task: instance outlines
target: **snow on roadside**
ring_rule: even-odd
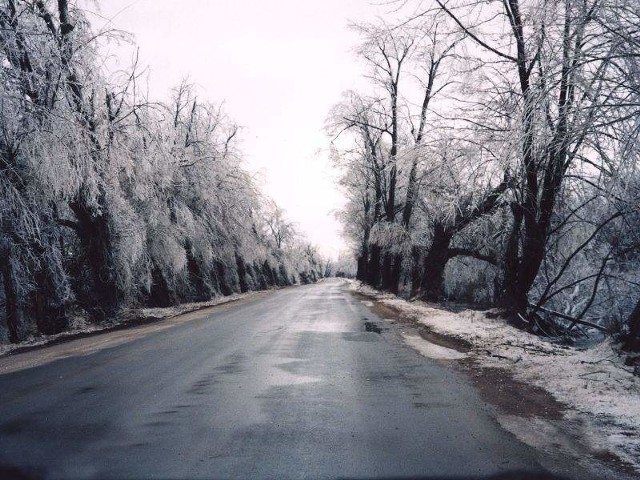
[[[616,351],[610,341],[605,341],[590,349],[580,349],[554,344],[508,325],[504,320],[488,318],[484,312],[467,310],[457,313],[439,309],[419,301],[407,301],[390,294],[385,294],[353,281],[350,288],[367,295],[373,296],[380,302],[422,323],[434,332],[467,341],[473,346],[469,355],[484,367],[497,367],[511,371],[516,379],[541,387],[576,412],[586,414],[592,426],[594,440],[600,443],[600,447],[607,447],[640,470],[640,379],[633,374],[630,368],[624,366],[623,359]]]
[[[144,308],[131,311],[132,315],[137,318],[148,319],[156,319],[169,318],[186,313],[231,302],[261,293],[263,291],[252,291],[239,294],[232,294],[227,296],[217,297],[211,300],[203,302],[186,303],[166,308]]]
[[[467,357],[467,355],[458,351],[435,344],[427,341],[418,335],[403,334],[401,335],[407,344],[419,352],[423,356],[434,359],[447,360],[459,360]]]
[[[101,325],[93,325],[80,316],[70,320],[70,330],[58,334],[46,336],[31,336],[17,344],[0,344],[0,356],[25,347],[43,346],[59,339],[71,338],[80,334],[105,331],[124,324],[166,319],[187,313],[231,302],[259,294],[262,291],[252,291],[244,293],[220,297],[204,302],[187,303],[165,308],[146,308],[125,310],[112,320]]]

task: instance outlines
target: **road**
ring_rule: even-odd
[[[0,359],[0,392],[0,473],[17,469],[26,475],[50,478],[451,478],[511,478],[513,472],[540,472],[535,452],[501,429],[471,386],[444,363],[424,358],[403,343],[399,325],[387,323],[346,291],[341,281],[333,280],[314,285],[288,288],[219,308],[202,317],[109,344],[109,333],[92,338],[99,348],[74,348],[74,342],[63,345],[67,356],[29,368],[20,364],[21,355],[45,355],[47,349]]]

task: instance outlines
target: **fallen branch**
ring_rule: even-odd
[[[594,328],[606,333],[609,331],[604,327],[595,323],[575,318],[568,315],[529,303],[528,306],[536,311],[538,310],[546,313],[569,321],[575,324],[579,324]]]
[[[564,355],[566,354],[553,350],[540,348],[535,346],[531,349],[529,345],[523,345],[508,343],[502,343],[497,346],[507,346],[516,348],[520,348],[529,353],[539,353],[546,356],[551,355]]]
[[[615,368],[619,369],[631,374],[634,374],[634,370],[629,369],[625,368],[622,366],[617,362],[609,358],[604,358],[599,360],[591,362],[589,361],[582,361],[579,363],[584,364],[595,365],[604,362],[608,362],[612,364]]]
[[[485,350],[485,353],[489,356],[494,357],[500,359],[514,361],[513,359],[512,358],[497,354],[493,353],[489,350]],[[516,360],[515,361],[516,362],[520,359]]]
[[[604,374],[609,374],[610,376],[610,372],[602,370],[598,370],[598,371],[587,372],[577,375],[580,377],[584,377],[588,375],[599,374],[603,373]]]

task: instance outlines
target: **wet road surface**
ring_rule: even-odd
[[[447,365],[423,358],[402,342],[400,326],[385,322],[347,292],[342,281],[333,280],[314,285],[289,288],[221,308],[206,316],[101,349],[84,349],[73,355],[74,341],[64,345],[71,356],[0,375],[0,473],[14,467],[29,475],[50,478],[458,478],[512,478],[512,472],[540,472],[535,453],[499,427],[473,389]],[[0,373],[18,360],[21,354],[0,360]]]

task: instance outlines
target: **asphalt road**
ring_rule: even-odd
[[[513,472],[540,472],[535,453],[499,427],[471,386],[445,364],[424,358],[403,343],[399,326],[384,322],[334,280],[316,285],[288,288],[215,310],[204,317],[109,344],[109,333],[99,337],[100,348],[74,348],[74,342],[64,345],[67,357],[32,367],[19,366],[0,376],[0,473],[17,472],[48,478],[426,478],[512,478]],[[46,355],[46,349],[0,360],[0,372],[10,370],[23,355]],[[377,327],[388,328],[376,334]]]

